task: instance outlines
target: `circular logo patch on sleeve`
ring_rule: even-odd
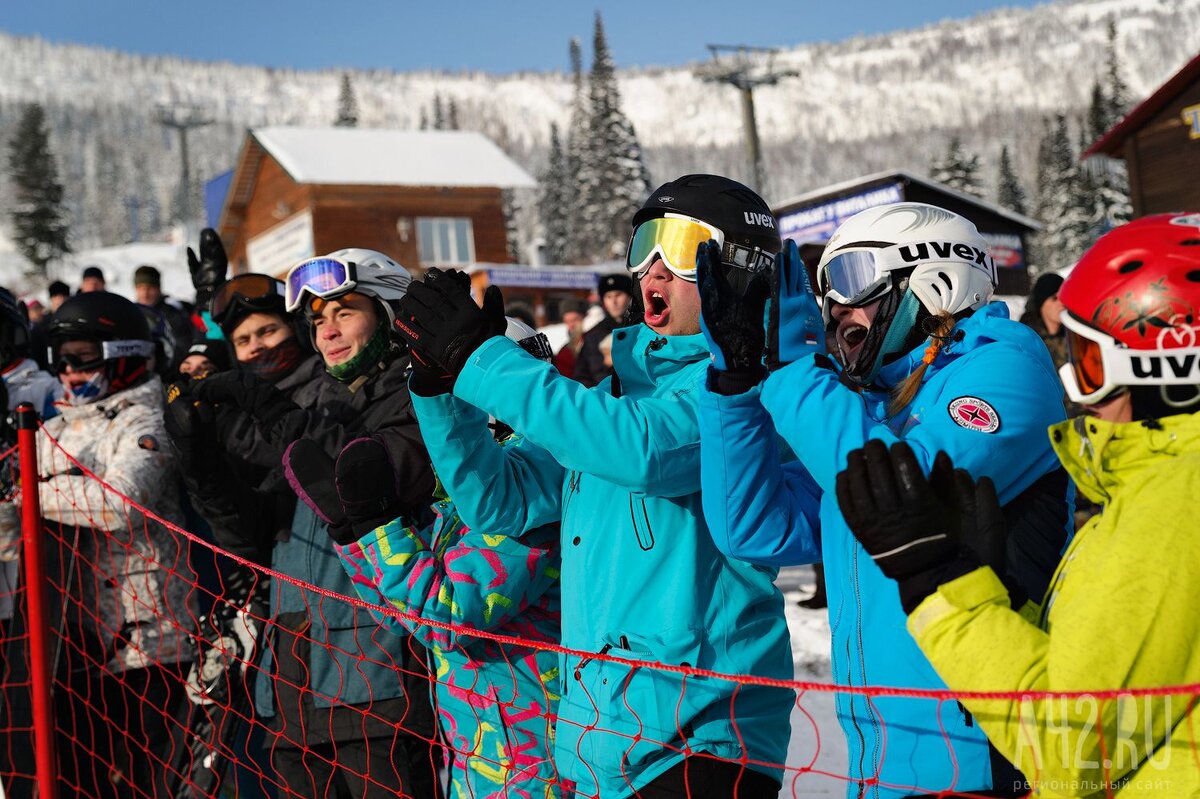
[[[979,398],[971,396],[964,396],[952,400],[947,408],[951,419],[958,425],[967,429],[983,433],[994,433],[1000,428],[1000,418],[995,409],[987,402]]]

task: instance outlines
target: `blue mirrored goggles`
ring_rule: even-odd
[[[286,278],[285,307],[290,314],[302,309],[306,301],[306,294],[312,298],[331,299],[352,291],[356,285],[356,272],[354,263],[327,257],[307,259],[297,264],[290,269]]]

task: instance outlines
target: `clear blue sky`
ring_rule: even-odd
[[[477,69],[491,72],[566,69],[567,40],[574,35],[583,38],[586,68],[593,12],[601,10],[617,65],[672,65],[707,58],[707,42],[775,46],[844,39],[857,34],[876,34],[1005,7],[1035,5],[1034,0],[711,0],[606,0],[591,3],[559,0],[211,0],[1,0],[0,30],[21,35],[39,35],[51,41],[95,45],[131,52],[302,69],[333,67],[410,69]]]

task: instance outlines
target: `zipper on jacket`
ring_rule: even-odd
[[[574,495],[578,492],[582,473],[578,471],[573,470],[569,473],[568,480],[568,487],[567,496],[564,502],[560,518],[560,525],[565,526],[568,510]]]
[[[589,656],[582,659],[576,667],[573,675],[578,682],[581,678],[581,670],[594,660],[594,657]],[[598,655],[605,655],[613,648],[611,644],[605,644],[599,651]]]

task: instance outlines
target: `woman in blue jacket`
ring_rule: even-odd
[[[819,311],[794,243],[776,261],[773,293],[767,274],[748,275],[701,258],[702,314],[715,361],[699,402],[704,510],[718,549],[765,566],[823,561],[828,591],[834,680],[840,685],[945,688],[906,631],[902,598],[849,532],[836,503],[834,481],[849,452],[871,439],[908,442],[927,471],[942,450],[975,476],[993,478],[1014,532],[1006,553],[995,553],[1019,608],[1026,598],[1040,600],[1068,535],[1070,487],[1043,432],[1064,415],[1052,362],[1036,334],[1009,318],[1003,303],[989,303],[997,276],[985,242],[971,222],[946,210],[917,203],[901,203],[867,210],[846,221],[833,235],[817,269],[823,304]],[[999,796],[1023,794],[1020,774],[990,752],[985,738],[958,704],[919,699],[838,694],[838,714],[849,745],[849,796],[898,797],[952,790]],[[799,461],[780,466],[775,433],[791,447]],[[766,332],[761,328],[767,294],[774,296]],[[823,354],[829,342],[837,364]],[[760,361],[766,345],[770,372]]]

